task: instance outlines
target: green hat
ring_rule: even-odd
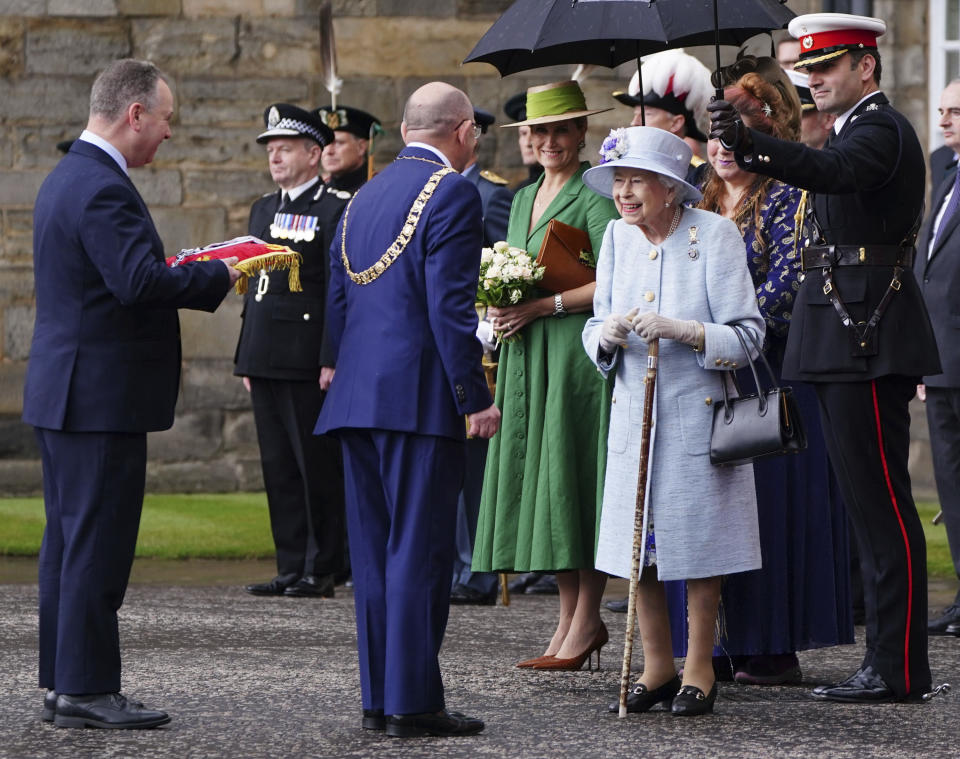
[[[514,127],[547,123],[583,117],[612,110],[608,108],[590,110],[586,108],[585,97],[578,83],[572,80],[531,87],[526,92],[526,120],[504,125],[506,127]]]

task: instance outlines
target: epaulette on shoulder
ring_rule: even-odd
[[[274,191],[268,192],[261,195],[262,198],[266,198],[277,194],[275,189]]]
[[[495,184],[502,185],[507,185],[509,181],[492,171],[487,169],[485,169],[480,172],[481,177]]]
[[[702,158],[694,154],[691,158],[690,163],[693,167],[697,168],[707,162]]]

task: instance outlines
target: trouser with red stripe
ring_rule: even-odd
[[[860,557],[866,617],[866,655],[862,666],[873,666],[898,696],[922,694],[931,688],[927,643],[927,583],[925,538],[912,496],[908,465],[910,416],[908,405],[915,392],[917,378],[891,375],[864,382],[816,383],[825,438],[830,458],[840,483]]]

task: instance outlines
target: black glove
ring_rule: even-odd
[[[711,130],[709,135],[710,139],[718,139],[725,149],[742,154],[749,154],[752,150],[752,142],[749,131],[743,123],[738,112],[734,106],[727,101],[721,99],[711,101],[707,107],[711,121]]]

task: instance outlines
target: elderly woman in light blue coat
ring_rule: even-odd
[[[613,198],[622,218],[609,223],[598,259],[594,315],[584,326],[584,349],[603,374],[615,373],[604,494],[595,567],[623,578],[630,573],[648,340],[660,338],[644,522],[644,552],[637,607],[645,670],[628,696],[628,712],[648,711],[655,703],[669,702],[675,716],[710,713],[717,693],[711,657],[722,575],[760,568],[761,561],[752,466],[714,467],[709,458],[713,403],[722,397],[723,372],[747,361],[731,323],[741,324],[762,342],[764,329],[739,232],[733,223],[719,215],[683,206],[686,201],[699,200],[700,192],[682,180],[692,154],[684,141],[665,131],[646,126],[613,131],[601,151],[607,161],[585,173],[584,182],[598,193]],[[675,670],[663,580],[687,580],[689,640],[682,684]]]

